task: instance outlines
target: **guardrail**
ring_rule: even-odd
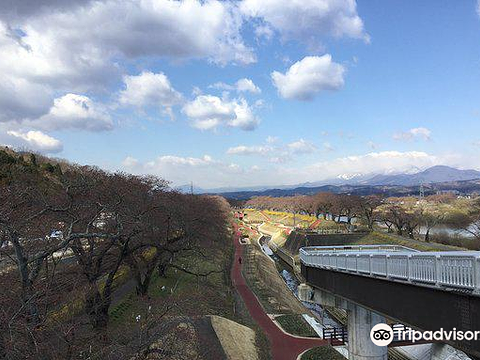
[[[300,249],[300,260],[305,266],[322,268],[334,271],[347,272],[365,276],[385,278],[392,281],[405,281],[420,285],[427,285],[442,288],[466,289],[480,295],[480,251],[459,252],[454,251],[448,252],[420,252],[404,247],[392,245],[362,245],[360,246],[314,247],[305,247]]]
[[[321,249],[322,252],[341,252],[360,251],[364,252],[365,251],[375,252],[386,251],[395,251],[414,252],[418,252],[418,250],[412,249],[404,246],[398,245],[344,245],[338,246],[332,245],[334,246],[310,246],[304,247],[301,249],[310,250],[316,250]]]

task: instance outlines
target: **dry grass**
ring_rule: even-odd
[[[260,231],[272,236],[278,232],[282,232],[284,229],[282,228],[269,223],[265,223],[258,227],[258,228]]]
[[[251,224],[261,223],[266,221],[266,217],[259,212],[259,211],[252,209],[244,209],[243,211],[246,216],[244,217],[244,221],[247,223],[253,223]]]
[[[229,360],[258,360],[258,355],[255,345],[255,331],[243,325],[219,316],[211,316],[211,322],[213,329],[214,329],[226,355]]]

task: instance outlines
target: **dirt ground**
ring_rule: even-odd
[[[228,360],[256,360],[259,358],[255,344],[255,331],[243,325],[222,317],[213,315],[211,318],[211,322],[213,329],[214,329],[226,355]]]
[[[214,329],[209,317],[200,317],[194,318],[181,317],[171,320],[160,325],[159,337],[146,348],[131,358],[130,360],[185,360],[230,359],[226,354],[222,344],[219,340],[216,332]]]

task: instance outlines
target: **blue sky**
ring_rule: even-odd
[[[177,185],[190,183],[205,188],[292,184],[362,174],[413,171],[437,164],[479,169],[480,131],[480,5],[473,0],[452,1],[308,0],[301,1],[257,0],[226,1],[118,0],[23,1],[13,8],[0,9],[0,143],[19,148],[27,148],[80,163],[98,165],[107,169],[159,175]]]

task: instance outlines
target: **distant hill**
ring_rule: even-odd
[[[334,189],[352,186],[416,186],[434,183],[462,181],[480,179],[480,171],[472,170],[461,170],[447,166],[440,165],[434,166],[422,171],[418,171],[418,168],[412,168],[407,173],[385,174],[366,174],[340,175],[335,178],[292,185],[259,186],[243,187],[226,187],[206,190],[197,188],[193,191],[197,193],[213,193],[217,194],[232,193],[254,193],[259,194],[270,193],[278,191],[285,191],[290,192],[305,188],[302,192],[309,192],[318,189],[333,187]],[[189,192],[189,186],[185,186],[181,189]]]
[[[413,174],[378,175],[355,177],[342,183],[336,179],[332,181],[332,184],[327,185],[323,182],[303,184],[299,186],[271,188],[258,191],[253,190],[235,191],[223,191],[218,193],[230,199],[243,200],[248,199],[254,196],[270,196],[277,197],[281,196],[310,195],[319,192],[346,193],[360,195],[381,194],[385,196],[403,196],[418,195],[420,184],[424,184],[426,194],[434,194],[439,191],[449,191],[467,194],[474,192],[480,192],[480,172],[475,170],[461,170],[446,166],[435,166]]]
[[[427,184],[434,183],[480,179],[480,172],[475,170],[461,170],[446,166],[438,165],[429,168],[423,171],[413,174],[382,175],[377,175],[369,179],[364,182],[365,185],[392,185],[411,186],[418,185],[422,183]]]
[[[304,195],[312,195],[319,192],[329,192],[339,194],[348,194],[364,196],[368,195],[377,194],[389,197],[396,196],[400,197],[405,196],[417,196],[419,193],[419,185],[414,185],[410,186],[394,185],[326,185],[317,187],[301,187],[290,189],[272,189],[261,191],[251,191],[227,192],[218,194],[228,199],[237,200],[246,200],[256,196],[270,196],[274,197]],[[460,195],[468,195],[474,193],[480,194],[480,179],[474,179],[472,180],[432,183],[424,185],[424,191],[426,196],[436,194],[439,192],[449,192]]]

